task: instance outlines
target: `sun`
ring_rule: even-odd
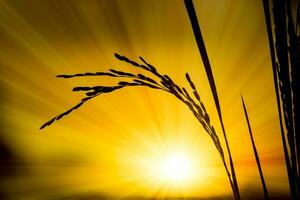
[[[188,157],[188,156],[182,153],[172,153],[165,158],[162,163],[162,175],[168,180],[174,182],[180,182],[185,180],[189,178],[191,174],[191,162]]]

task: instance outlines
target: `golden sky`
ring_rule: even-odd
[[[106,71],[110,68],[127,71],[138,72],[135,68],[119,61],[112,55],[116,52],[138,61],[138,56],[142,56],[162,73],[167,74],[180,85],[187,86],[184,75],[187,71],[194,81],[219,136],[223,143],[223,139],[212,96],[183,1],[179,0],[83,0],[75,1],[71,0],[29,1],[8,0],[0,2],[0,26],[1,138],[2,143],[9,148],[17,161],[14,167],[16,172],[6,176],[5,182],[2,186],[7,194],[13,198],[27,197],[31,199],[38,199],[85,193],[96,193],[121,197],[134,196],[194,196],[207,197],[219,195],[231,195],[231,190],[223,166],[213,143],[202,127],[185,105],[169,94],[146,88],[126,88],[110,94],[101,95],[70,115],[40,132],[39,127],[46,121],[76,104],[85,94],[71,92],[74,86],[90,86],[114,83],[110,78],[95,78],[57,79],[55,75],[89,72]],[[262,190],[240,98],[242,92],[246,102],[255,140],[270,194],[288,191],[287,178],[283,158],[273,81],[262,3],[258,0],[216,0],[206,1],[196,0],[195,6],[215,78],[226,127],[241,190],[241,196],[245,195],[250,189],[261,194]],[[173,152],[182,152],[188,156],[194,169],[192,178],[184,182],[176,184],[162,180],[156,166],[165,156]]]

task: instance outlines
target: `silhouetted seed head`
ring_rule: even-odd
[[[72,108],[77,109],[84,103],[84,102],[85,101],[81,101],[81,102]]]
[[[148,69],[149,70],[155,74],[158,75],[157,72],[156,68],[148,63],[141,57],[139,57],[142,62],[147,65]]]
[[[205,112],[204,118],[208,125],[209,123],[210,125],[210,119],[208,114],[206,113]]]
[[[122,81],[118,83],[118,85],[125,86],[136,86],[141,84],[137,83],[131,83]]]
[[[219,144],[220,143],[214,129],[210,124],[210,119],[205,109],[204,104],[200,101],[200,97],[188,73],[186,73],[186,78],[190,85],[193,90],[194,97],[199,101],[199,104],[196,103],[190,95],[188,91],[184,88],[179,87],[168,75],[161,75],[153,66],[148,63],[141,57],[140,58],[145,65],[141,65],[131,60],[124,56],[118,55],[120,54],[115,54],[115,57],[119,60],[126,62],[134,66],[137,66],[143,69],[151,72],[156,78],[160,79],[160,82],[157,82],[153,79],[141,73],[136,75],[126,72],[110,69],[109,72],[97,72],[93,73],[89,72],[81,74],[67,75],[59,75],[56,77],[64,78],[68,78],[80,76],[97,76],[124,77],[134,78],[129,81],[121,81],[115,86],[105,86],[83,87],[74,87],[72,91],[85,91],[86,97],[82,99],[79,103],[70,109],[63,113],[55,117],[47,122],[41,126],[41,130],[42,129],[69,114],[80,107],[86,102],[90,100],[103,93],[109,93],[127,86],[143,86],[155,89],[160,89],[168,92],[174,95],[178,99],[188,106],[190,110],[196,118],[202,125],[205,130],[211,137],[215,144],[217,149],[221,148]]]
[[[145,80],[154,84],[157,84],[157,82],[152,79],[141,74],[136,75],[139,76],[137,77],[143,80]]]
[[[89,76],[93,76],[97,74],[93,73],[87,72],[88,73],[84,73],[84,75]]]
[[[100,75],[100,76],[104,75],[109,76],[116,77],[116,75],[111,73],[105,72],[96,72],[96,75]]]
[[[133,77],[136,76],[130,73],[119,71],[112,69],[108,70],[112,72],[113,72],[113,73],[118,75],[125,76]]]
[[[146,78],[144,75],[140,74],[136,75],[140,78],[145,80]]]
[[[137,63],[133,61],[129,60],[128,61],[129,63],[134,66],[140,67],[141,66]]]
[[[93,89],[94,88],[88,87],[74,87],[72,91],[88,91]]]
[[[118,55],[120,54],[115,53],[115,57],[120,60],[128,63],[132,65],[137,67],[141,67],[139,64],[131,60],[124,56]]]
[[[197,104],[195,104],[195,106],[198,112],[201,117],[204,117],[204,115],[203,111],[199,105]]]
[[[84,98],[80,101],[84,102],[89,100],[94,97],[86,97]]]
[[[86,95],[89,96],[93,96],[101,92],[97,90],[94,91],[90,92],[87,92]]]
[[[206,114],[206,110],[204,105],[201,101],[200,103],[201,107]]]
[[[121,85],[124,86],[131,85],[129,84],[131,83],[122,81],[117,83],[119,84],[117,85]]]
[[[70,78],[74,76],[70,75],[58,75],[55,77],[62,78]]]
[[[182,88],[183,92],[189,101],[190,100],[191,100],[190,96],[185,88],[184,87]]]
[[[91,88],[94,90],[100,90],[106,87],[107,86],[95,86]]]
[[[193,90],[196,90],[195,86],[191,79],[190,78],[189,74],[187,72],[186,74],[186,78],[188,81],[190,85]]]
[[[133,81],[137,83],[141,83],[140,84],[151,88],[158,89],[160,88],[156,86],[146,82],[142,81],[143,80],[134,79]]]
[[[103,87],[101,90],[102,93],[109,93],[113,91],[121,88],[125,86],[115,86],[113,87]]]
[[[200,102],[200,97],[198,93],[197,92],[197,91],[192,92],[194,93],[194,95],[199,102]]]
[[[117,59],[122,60],[123,60],[123,56],[120,55],[116,53],[114,54]]]
[[[162,85],[168,88],[170,87],[170,85],[167,81],[166,83],[164,79],[160,81]]]
[[[82,73],[70,75],[58,75],[55,77],[62,78],[70,78],[77,77],[92,76],[106,76],[117,77],[117,75],[111,73],[105,72],[99,72],[91,73],[93,72],[88,72],[86,73]]]
[[[150,71],[152,71],[146,66],[141,64],[140,67],[145,70]]]

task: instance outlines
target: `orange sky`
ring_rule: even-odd
[[[3,187],[12,198],[24,197],[41,198],[46,195],[65,195],[86,192],[96,192],[124,197],[129,196],[171,196],[178,195],[207,197],[232,193],[220,159],[212,141],[186,106],[169,94],[145,88],[127,88],[114,93],[101,95],[70,115],[42,131],[38,130],[42,123],[74,105],[84,96],[80,93],[75,93],[70,90],[76,86],[93,86],[99,84],[112,84],[111,79],[94,78],[60,79],[54,78],[58,74],[69,74],[99,71],[106,71],[110,68],[134,72],[138,70],[115,59],[113,55],[116,52],[135,60],[142,55],[162,73],[167,74],[180,85],[187,86],[184,75],[188,72],[195,83],[210,115],[212,123],[222,141],[221,130],[206,76],[197,48],[183,1],[179,0],[127,0],[97,1],[93,0],[81,1],[22,1],[11,0],[0,2],[0,39],[1,123],[2,127],[1,138],[18,159],[17,173],[7,177],[6,183]],[[236,166],[237,176],[242,192],[250,188],[262,192],[240,99],[241,92],[246,102],[257,148],[261,158],[265,178],[271,194],[288,191],[286,172],[284,164],[268,45],[262,3],[261,1],[243,0],[222,0],[202,1],[195,1],[195,6],[215,78],[224,117],[224,121]],[[195,174],[190,181],[178,187],[160,180],[154,166],[163,155],[173,151],[179,151],[187,153],[194,164]]]

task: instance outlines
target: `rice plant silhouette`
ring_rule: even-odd
[[[272,4],[273,6],[273,25],[271,19],[269,0],[263,0],[264,11],[269,43],[272,66],[278,113],[279,118],[281,135],[284,153],[291,195],[292,199],[299,199],[300,195],[300,143],[299,106],[300,80],[299,70],[300,64],[300,35],[299,31],[300,23],[300,4],[298,1],[295,24],[293,18],[291,0],[282,1],[278,0],[273,0]],[[284,130],[283,124],[285,124],[285,128]]]
[[[150,64],[143,58],[139,57],[142,62],[141,64],[131,60],[126,57],[116,53],[115,56],[118,60],[122,61],[140,69],[144,72],[149,72],[154,78],[143,74],[143,73],[136,74],[110,69],[109,72],[90,72],[68,75],[57,75],[58,78],[92,77],[107,77],[127,79],[126,81],[119,81],[117,85],[111,86],[93,86],[73,87],[74,92],[80,91],[85,92],[85,97],[77,104],[71,108],[49,120],[39,128],[42,129],[61,119],[80,107],[85,103],[104,93],[110,93],[127,87],[140,86],[160,90],[171,94],[186,105],[200,123],[213,142],[220,156],[230,182],[232,188],[234,186],[231,178],[231,174],[226,163],[222,145],[213,125],[211,123],[209,115],[195,85],[187,72],[185,75],[186,79],[190,86],[191,92],[187,89],[178,85],[167,75],[161,74],[155,67]]]
[[[192,0],[184,0],[185,5],[189,18],[200,55],[204,66],[211,90],[221,126],[226,148],[226,152],[223,149],[219,137],[210,121],[210,117],[195,85],[188,73],[184,74],[190,87],[189,89],[182,87],[177,84],[167,75],[162,74],[153,66],[147,62],[144,58],[140,57],[140,61],[136,62],[126,57],[115,53],[117,59],[140,69],[141,73],[135,74],[123,71],[112,69],[106,72],[90,72],[68,75],[58,75],[57,78],[95,77],[116,78],[121,80],[116,85],[110,86],[90,86],[74,87],[72,91],[79,92],[85,92],[85,96],[81,101],[71,108],[48,121],[39,128],[43,129],[73,112],[87,102],[104,93],[110,93],[123,88],[135,86],[146,87],[166,92],[174,96],[186,105],[210,137],[214,145],[218,152],[226,172],[233,194],[234,200],[240,200],[240,194],[233,161],[229,144],[222,117],[222,113],[214,78],[212,71],[194,6]],[[300,195],[300,146],[299,105],[300,81],[299,75],[300,57],[300,3],[298,3],[296,14],[296,23],[294,23],[291,7],[291,0],[283,1],[277,0],[273,0],[273,25],[271,18],[269,0],[262,0],[263,4],[271,58],[275,90],[280,128],[291,195],[292,199],[298,199]],[[253,136],[246,107],[243,98],[242,103],[258,168],[265,195],[265,200],[269,198]],[[225,153],[228,154],[229,166],[226,161]]]
[[[187,106],[202,126],[213,142],[215,147],[218,151],[224,167],[233,193],[234,199],[239,200],[240,194],[233,161],[222,117],[221,107],[219,101],[218,95],[212,71],[194,6],[192,0],[184,0],[185,5],[190,21],[198,49],[204,66],[219,118],[229,160],[229,167],[226,161],[224,151],[221,145],[219,137],[210,121],[210,117],[206,110],[203,102],[190,76],[186,73],[186,79],[191,89],[187,89],[178,85],[167,75],[161,74],[156,68],[139,56],[141,64],[121,55],[115,54],[117,59],[140,69],[143,73],[135,74],[111,69],[107,72],[89,72],[70,75],[58,75],[57,78],[64,78],[87,77],[94,76],[116,78],[121,79],[116,85],[110,86],[93,86],[75,87],[72,91],[78,91],[85,92],[85,96],[78,104],[48,121],[39,128],[42,129],[61,119],[80,107],[87,102],[104,93],[110,93],[123,88],[134,86],[141,86],[163,91],[173,95]],[[299,110],[298,105],[300,82],[298,69],[300,65],[299,55],[300,49],[299,23],[300,19],[300,6],[299,2],[296,14],[296,23],[294,23],[291,8],[291,0],[283,1],[273,0],[273,21],[274,35],[272,29],[271,15],[270,13],[268,0],[262,0],[263,3],[271,57],[275,90],[279,117],[281,134],[292,199],[298,199],[300,192],[300,155],[299,122]],[[268,199],[268,195],[258,156],[252,134],[246,108],[243,101],[243,106],[246,118],[258,167],[260,173],[266,199]],[[282,124],[285,123],[285,131]],[[150,77],[144,74],[150,74]]]
[[[85,92],[85,97],[77,104],[71,108],[48,121],[39,128],[42,129],[61,119],[80,107],[87,102],[104,93],[109,93],[124,88],[134,86],[140,86],[160,90],[171,94],[186,105],[200,123],[213,142],[213,143],[219,154],[224,167],[233,193],[234,199],[239,200],[240,198],[239,190],[232,158],[222,117],[221,109],[212,71],[201,32],[192,0],[184,0],[185,6],[191,23],[198,48],[203,62],[214,100],[226,145],[226,148],[229,158],[230,167],[228,167],[223,149],[218,136],[213,125],[211,124],[209,115],[206,110],[205,106],[193,82],[188,73],[185,76],[188,83],[189,83],[192,94],[187,89],[176,84],[168,75],[164,75],[158,72],[158,70],[141,57],[139,57],[142,63],[135,62],[124,56],[115,53],[115,57],[119,60],[129,64],[140,69],[144,72],[150,73],[154,77],[149,77],[144,74],[134,74],[122,71],[111,69],[107,72],[89,72],[70,75],[58,75],[57,78],[68,78],[96,76],[102,77],[127,78],[127,81],[121,80],[117,85],[111,86],[92,86],[76,87],[72,90],[76,92],[79,91]]]

